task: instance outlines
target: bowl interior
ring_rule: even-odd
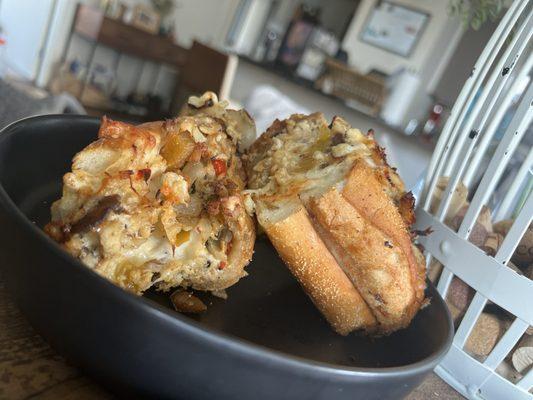
[[[442,352],[449,342],[450,334],[450,320],[443,301],[431,285],[426,292],[431,301],[430,305],[419,312],[409,327],[383,338],[369,338],[354,333],[344,337],[334,333],[286,269],[267,239],[263,238],[257,241],[253,260],[247,268],[249,275],[227,291],[228,299],[224,300],[208,295],[202,295],[209,306],[207,312],[192,318],[208,329],[225,333],[265,347],[310,360],[351,367],[397,367],[419,362]],[[60,196],[62,175],[70,169],[72,156],[96,138],[99,121],[91,118],[71,116],[49,116],[29,119],[9,128],[0,137],[0,183],[14,202],[30,221],[41,227],[47,223],[50,217],[49,209],[52,202]],[[167,294],[153,291],[144,295],[152,300],[167,307],[171,307]]]

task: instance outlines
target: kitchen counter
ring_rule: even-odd
[[[25,319],[10,298],[0,276],[0,399],[20,400],[24,399],[43,400],[65,399],[70,400],[92,400],[111,399],[116,398],[112,394],[74,367],[70,365],[49,346],[33,329]],[[406,400],[457,400],[464,398],[433,373],[416,389],[408,396]]]

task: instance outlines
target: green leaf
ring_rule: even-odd
[[[486,21],[488,16],[487,9],[481,9],[480,11],[480,15],[481,23],[487,22]]]
[[[465,28],[471,27],[472,29],[477,30],[486,22],[489,20],[493,21],[497,19],[505,6],[505,0],[449,0],[448,6],[448,11],[450,15],[460,17]]]
[[[492,8],[490,9],[489,10],[489,16],[490,20],[494,22],[497,18],[499,13],[496,9],[497,8]]]
[[[495,3],[495,10],[497,14],[497,15],[502,11],[504,4],[503,5],[503,0],[496,0]]]
[[[470,24],[472,28],[472,29],[476,30],[476,31],[480,29],[482,22],[479,18],[473,17]]]

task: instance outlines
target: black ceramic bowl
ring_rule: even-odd
[[[66,253],[42,232],[41,227],[48,221],[50,202],[59,197],[62,176],[70,167],[72,156],[96,137],[99,121],[90,117],[57,115],[32,118],[20,121],[4,129],[0,136],[0,258],[3,276],[17,303],[33,325],[56,350],[112,389],[124,393],[161,398],[206,399],[399,399],[406,395],[433,369],[449,348],[452,336],[451,319],[443,301],[432,286],[426,291],[432,302],[416,316],[409,328],[383,338],[373,339],[353,334],[343,337],[333,332],[297,285],[267,241],[257,241],[253,262],[247,268],[250,275],[228,290],[229,300],[212,299],[208,312],[194,319],[177,313],[170,309],[166,295],[151,293],[144,297],[137,297],[120,289],[91,271]]]

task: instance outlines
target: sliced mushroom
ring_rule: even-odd
[[[176,311],[183,313],[200,313],[207,310],[207,307],[200,299],[190,292],[179,289],[171,294],[170,298],[174,307]]]

